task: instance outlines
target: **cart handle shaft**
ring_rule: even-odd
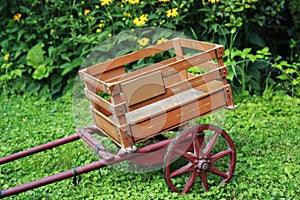
[[[35,147],[19,152],[18,152],[2,158],[0,158],[0,165],[16,160],[33,154],[50,149],[64,144],[69,143],[73,141],[77,140],[80,138],[78,134],[76,134],[63,138],[57,140]]]

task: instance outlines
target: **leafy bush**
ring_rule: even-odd
[[[164,181],[163,174],[159,171],[143,174],[136,174],[119,171],[112,167],[107,167],[91,172],[82,175],[78,186],[74,186],[71,179],[58,182],[11,197],[6,199],[137,199],[266,199],[298,199],[300,194],[299,185],[300,180],[299,151],[299,123],[300,103],[299,99],[292,98],[286,95],[279,94],[269,99],[264,99],[260,97],[236,97],[239,108],[234,111],[226,111],[226,122],[223,128],[229,133],[235,144],[237,152],[237,164],[233,179],[226,185],[212,188],[204,194],[201,186],[195,187],[189,194],[182,196],[169,191]],[[54,101],[38,101],[34,98],[25,98],[18,96],[13,96],[9,98],[1,96],[0,101],[1,105],[0,109],[1,117],[0,126],[2,133],[0,140],[0,157],[66,136],[73,134],[75,129],[71,108],[71,100],[67,96]],[[0,166],[0,190],[50,175],[95,161],[98,159],[90,149],[79,140],[71,143],[9,163]]]
[[[269,27],[274,27],[282,24],[283,12],[286,11],[285,0],[266,1],[250,0],[236,1],[232,0],[176,1],[163,0],[151,1],[129,0],[119,1],[115,0],[71,1],[65,0],[61,1],[49,0],[44,1],[32,0],[17,1],[12,0],[3,2],[0,6],[1,15],[0,24],[3,30],[0,34],[1,45],[0,68],[0,74],[1,92],[22,94],[26,93],[29,95],[39,93],[45,96],[58,96],[64,94],[72,88],[74,79],[77,71],[92,48],[108,38],[125,30],[141,27],[158,27],[176,30],[184,33],[195,39],[224,44],[226,49],[241,51],[247,48],[253,49],[249,53],[254,55],[257,50],[262,50],[271,39],[268,35]],[[258,68],[252,65],[251,69],[259,70],[260,72],[268,70],[269,65],[264,66],[260,64]],[[260,77],[255,77],[256,80],[266,77],[262,72]],[[271,53],[276,54],[275,48],[269,48]],[[239,81],[235,81],[235,86],[240,88]],[[243,74],[248,75],[249,66]],[[248,79],[253,79],[252,73]]]
[[[279,58],[281,57],[277,58],[277,62],[272,66],[275,68],[279,71],[279,74],[275,77],[280,80],[277,85],[281,90],[286,91],[289,95],[297,97],[300,97],[300,63],[294,62],[291,64],[284,60],[282,60]]]

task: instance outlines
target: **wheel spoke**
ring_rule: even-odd
[[[170,178],[173,178],[182,174],[186,172],[192,172],[193,170],[193,165],[192,163],[188,163],[188,164],[176,170],[170,174]]]
[[[208,191],[209,189],[207,179],[207,174],[205,173],[201,173],[200,176],[203,187],[205,191]]]
[[[194,152],[195,153],[197,157],[203,157],[203,153],[201,148],[203,144],[204,140],[204,137],[200,137],[200,139],[197,134],[194,134],[193,142]]]
[[[229,175],[225,173],[214,167],[210,167],[209,171],[213,173],[226,179],[230,176]]]
[[[191,162],[194,162],[196,158],[197,157],[189,152],[185,152],[182,156],[184,157]]]
[[[204,154],[206,155],[210,154],[210,153],[216,142],[219,136],[219,132],[215,132],[213,136],[209,142],[208,143],[204,150]]]
[[[174,155],[173,159],[177,159],[181,156],[182,156],[188,160],[188,161],[193,162],[195,161],[196,157],[193,153],[189,152],[184,152],[183,150],[179,149],[175,149],[174,152],[175,155]]]
[[[227,133],[223,130],[213,125],[205,124],[203,125],[196,125],[179,133],[167,149],[164,159],[164,177],[167,184],[172,191],[184,194],[188,193],[196,183],[197,178],[199,178],[204,191],[209,190],[209,173],[212,173],[213,177],[222,180],[215,183],[225,183],[229,181],[235,168],[236,158],[236,151],[233,142]],[[173,162],[179,158],[180,158],[177,162]],[[207,141],[206,137],[210,136]],[[219,144],[221,144],[220,148],[218,148]],[[222,165],[220,167],[216,164]]]
[[[191,188],[194,182],[198,175],[196,175],[198,174],[194,172],[190,175],[189,179],[182,192],[182,194],[187,194]]]
[[[213,155],[212,157],[211,155],[211,162],[213,163],[217,161],[217,160],[226,156],[227,155],[228,155],[232,153],[232,150],[230,149],[223,151]]]

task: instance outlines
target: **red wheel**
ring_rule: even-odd
[[[208,190],[210,186],[216,185],[229,182],[233,174],[236,161],[236,153],[233,142],[229,136],[224,130],[212,125],[195,125],[184,131],[174,138],[168,147],[164,160],[164,172],[165,180],[170,189],[175,192],[184,194],[188,193],[193,186],[202,184],[204,191]]]

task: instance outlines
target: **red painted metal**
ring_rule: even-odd
[[[160,141],[162,142],[157,142],[146,146],[142,149],[136,149],[138,150],[133,153],[136,155],[141,155],[134,158],[130,159],[130,162],[140,165],[145,166],[152,166],[156,165],[161,164],[163,163],[165,152],[166,154],[167,147],[173,138],[169,139],[167,139]]]
[[[115,163],[120,162],[129,158],[131,156],[129,155],[122,157],[116,157],[116,159],[109,161],[101,160],[91,163],[87,165],[76,168],[63,172],[50,176],[37,180],[17,186],[1,191],[1,193],[0,197],[7,197],[13,195],[30,190],[36,188],[56,182],[62,180],[78,175],[92,171]]]
[[[113,155],[113,158],[109,160],[101,160],[82,166],[63,172],[37,180],[17,186],[1,191],[0,192],[0,198],[6,197],[37,188],[46,185],[62,180],[79,175],[85,173],[110,165],[121,162],[125,160],[129,160],[137,157],[147,155],[147,152],[152,152],[164,147],[169,144],[171,140],[170,139],[166,141],[164,140],[148,146],[142,147],[138,150],[139,154],[133,153],[129,153],[121,155]],[[88,134],[92,134],[84,132],[83,130],[93,132],[98,130],[92,128],[90,129],[77,129],[76,134],[68,137],[67,136],[68,140],[65,138],[59,140],[61,143],[77,139],[81,136]],[[43,150],[41,148],[37,148],[34,152],[36,153]],[[54,141],[50,146],[54,147],[55,145],[58,146]],[[41,145],[45,151],[47,148],[48,146]],[[33,152],[32,150],[26,153],[26,156]],[[25,153],[21,154],[23,158]]]
[[[45,144],[22,151],[2,158],[0,158],[0,165],[25,157],[39,152],[53,148],[79,139],[80,138],[77,133],[73,135],[63,138],[59,139],[55,141],[49,142]]]
[[[171,190],[175,192],[184,194],[188,193],[196,180],[199,176],[205,191],[209,189],[207,173],[212,173],[221,179],[220,183],[227,183],[231,178],[234,171],[236,160],[236,151],[233,142],[225,131],[213,125],[196,125],[184,132],[183,132],[176,137],[170,145],[166,154],[164,164],[164,173],[166,182]],[[220,158],[228,158],[228,162],[223,171],[214,165]],[[225,148],[216,153],[217,152],[212,153],[213,150],[218,139],[223,139]],[[177,162],[175,163],[176,169],[172,167],[174,159],[182,158],[181,161],[186,160],[179,167]],[[208,142],[205,138],[206,131],[214,132],[211,138]],[[182,175],[188,175],[186,180],[182,176]],[[177,185],[185,186],[182,188],[178,188]],[[188,136],[192,136],[189,141],[187,140]],[[180,180],[184,180],[187,182],[178,182]],[[176,180],[178,184],[173,184]],[[184,146],[182,142],[186,143]]]
[[[96,138],[91,135],[95,133],[95,132],[88,131],[85,129],[77,129],[76,132],[95,152],[97,154],[102,158],[105,160],[110,160],[114,159],[114,156],[109,152],[106,149]]]

